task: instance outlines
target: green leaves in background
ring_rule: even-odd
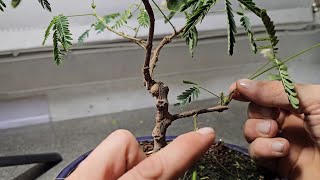
[[[277,43],[278,45],[279,40],[277,39],[276,32],[274,24],[273,20],[272,22],[271,20],[266,11],[267,10],[261,10],[261,14],[260,14],[268,35],[269,35],[269,39],[268,39],[271,43],[272,48],[274,55],[277,53],[278,48],[276,48]]]
[[[105,23],[101,22],[100,20],[98,21],[94,24],[92,24],[97,32],[98,33],[99,33],[103,32],[106,27],[105,26],[106,23],[107,24],[108,24],[113,21],[117,18],[120,17],[120,13],[114,13],[112,14],[111,14],[103,16],[104,21]]]
[[[228,33],[228,51],[229,55],[233,56],[234,43],[236,42],[235,37],[235,33],[237,32],[235,23],[234,19],[233,10],[231,6],[231,4],[229,0],[225,0],[225,4],[226,6],[225,8],[227,12],[227,17],[228,29],[227,27]]]
[[[237,14],[241,16],[240,20],[241,24],[241,26],[243,26],[245,30],[249,40],[252,51],[256,54],[257,52],[257,45],[255,41],[253,32],[251,30],[251,26],[250,19],[246,16],[245,16],[244,12],[244,8],[245,7],[241,6],[243,10],[242,12],[237,12]]]
[[[210,9],[216,2],[216,0],[208,0],[204,3],[199,3],[197,7],[195,9],[192,15],[190,16],[188,16],[187,21],[185,28],[183,32],[183,36],[186,36],[196,25],[197,24],[203,20],[206,15],[207,15]]]
[[[87,30],[80,35],[78,39],[78,45],[82,45],[85,39],[89,37],[89,33],[91,29],[89,29]]]
[[[176,104],[177,105],[181,105],[179,106],[183,107],[190,103],[196,99],[197,99],[200,93],[200,90],[197,84],[189,81],[183,81],[184,85],[185,84],[193,85],[194,86],[188,89],[183,92],[182,93],[181,95],[177,96],[177,100],[181,102]]]
[[[166,0],[167,4],[167,8],[171,11],[179,11],[182,6],[187,3],[187,0]]]
[[[188,44],[189,50],[189,51],[192,57],[194,57],[194,52],[196,47],[198,43],[198,32],[196,27],[194,27],[184,36],[187,46]]]
[[[145,28],[149,27],[150,23],[149,15],[148,14],[146,10],[144,9],[140,9],[140,12],[137,18],[138,20],[139,25]]]
[[[51,11],[51,7],[49,2],[47,1],[49,0],[38,0],[41,5],[43,8],[44,9],[49,11],[50,13]]]
[[[116,30],[127,24],[127,22],[132,16],[132,14],[130,10],[128,9],[129,10],[125,10],[124,13],[120,14],[118,21],[117,19],[116,21],[113,27],[112,25],[112,28]]]
[[[12,7],[16,8],[19,4],[20,4],[21,0],[12,0],[11,3]]]
[[[0,10],[3,11],[4,11],[4,8],[6,8],[6,4],[2,1],[4,0],[0,0]]]
[[[53,44],[54,60],[58,66],[63,60],[64,54],[62,51],[59,46],[59,44],[61,45],[64,51],[68,51],[71,47],[72,45],[71,40],[72,42],[72,37],[71,39],[72,34],[70,33],[69,26],[68,18],[63,15],[59,15],[54,17],[48,26],[45,33],[43,44],[44,45],[50,33],[51,28],[53,32]]]
[[[279,74],[279,75],[281,78],[282,83],[284,87],[285,91],[287,94],[289,101],[294,109],[299,109],[299,99],[297,98],[297,94],[295,90],[294,82],[291,77],[290,77],[286,66],[281,62],[276,59],[275,60],[278,66]]]
[[[241,4],[254,13],[258,16],[260,17],[261,9],[257,7],[255,3],[251,0],[238,0]]]

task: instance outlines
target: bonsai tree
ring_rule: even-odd
[[[89,35],[90,31],[102,32],[106,30],[138,45],[145,51],[145,59],[141,61],[142,69],[143,84],[150,93],[151,97],[157,99],[155,104],[157,111],[155,117],[155,126],[152,133],[154,140],[153,152],[157,152],[167,144],[166,139],[166,132],[169,126],[176,120],[188,117],[195,117],[201,114],[215,112],[221,112],[227,110],[229,104],[232,100],[233,92],[226,95],[223,93],[216,94],[202,87],[198,84],[190,81],[184,81],[182,82],[191,86],[176,98],[181,102],[177,104],[183,107],[195,100],[202,90],[209,92],[214,96],[220,99],[220,102],[210,107],[173,114],[168,111],[169,103],[168,98],[169,88],[165,83],[157,80],[155,70],[161,50],[175,38],[184,38],[191,55],[193,56],[198,43],[198,37],[197,24],[201,23],[206,16],[215,5],[218,0],[166,0],[161,6],[153,0],[140,0],[133,4],[128,5],[128,9],[123,12],[114,13],[101,16],[96,11],[96,3],[92,0],[91,7],[93,12],[89,14],[63,15],[63,14],[53,17],[45,32],[43,46],[52,32],[54,62],[58,65],[63,64],[64,57],[68,50],[72,48],[72,33],[69,29],[68,18],[80,18],[83,16],[92,16],[96,18],[91,27],[78,38],[78,44],[81,45]],[[234,1],[228,0],[224,0],[225,8],[227,27],[227,53],[231,56],[233,56],[236,39],[237,27],[234,18],[235,14],[240,17],[240,22],[248,38],[248,48],[251,48],[253,53],[261,52],[267,61],[265,65],[259,68],[248,78],[253,79],[275,68],[278,74],[269,74],[268,78],[272,80],[277,80],[281,81],[289,101],[294,109],[299,109],[299,101],[292,78],[290,77],[286,63],[301,54],[320,46],[320,43],[285,59],[281,59],[277,56],[279,50],[277,46],[279,41],[275,29],[274,23],[270,18],[266,10],[259,7],[251,0],[238,0]],[[172,28],[172,33],[164,36],[158,44],[154,43],[155,38],[154,36],[156,24],[155,19],[155,10],[161,13],[166,23],[169,23]],[[255,35],[251,27],[250,20],[246,13],[249,11],[253,13],[264,23],[265,35],[261,36]],[[179,14],[184,16],[186,21],[185,25],[179,29],[171,22],[171,18]],[[46,10],[51,11],[49,0],[38,0],[41,6]],[[149,32],[147,37],[138,37],[140,28],[148,28]],[[138,21],[138,26],[134,27],[128,23],[129,18]],[[6,5],[3,0],[0,0],[0,10],[4,12]],[[21,0],[12,0],[12,6],[17,7]],[[132,33],[122,31],[122,26],[132,30]],[[237,9],[233,8],[232,3],[239,5]],[[168,9],[164,12],[163,7]]]

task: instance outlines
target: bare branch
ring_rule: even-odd
[[[227,106],[223,106],[219,105],[217,106],[204,109],[201,109],[188,111],[181,113],[173,115],[172,116],[172,121],[179,119],[188,117],[192,117],[192,116],[206,113],[215,112],[223,112],[223,111],[228,109],[228,107]]]
[[[153,55],[151,60],[150,63],[149,68],[150,66],[150,72],[152,78],[154,75],[154,69],[156,66],[156,64],[158,61],[159,56],[160,52],[165,45],[170,43],[172,40],[174,38],[181,33],[184,29],[185,28],[183,28],[178,31],[176,31],[170,35],[165,36],[154,51],[153,50]]]

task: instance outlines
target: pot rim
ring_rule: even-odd
[[[79,157],[72,162],[62,170],[56,178],[56,180],[64,179],[68,177],[78,166],[93,150],[90,150]],[[236,151],[247,156],[249,156],[248,151],[247,149],[237,145],[228,143],[224,143],[224,145],[231,149]],[[140,137],[135,138],[140,142],[144,142],[152,140],[154,138],[151,136],[144,136]],[[167,136],[166,139],[167,141],[171,141],[175,139],[178,136]]]

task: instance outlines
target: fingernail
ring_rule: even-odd
[[[241,86],[245,88],[248,89],[253,88],[251,87],[255,85],[255,82],[251,80],[247,79],[243,79],[239,80],[240,87]]]
[[[265,135],[269,134],[271,127],[271,123],[268,121],[264,121],[257,124],[257,131],[263,134],[267,134]]]
[[[279,152],[283,152],[284,148],[284,143],[278,141],[273,143],[272,144],[272,149],[275,151]]]
[[[196,131],[199,133],[203,135],[212,134],[214,133],[214,130],[212,128],[208,127],[203,127],[205,128],[202,128]]]

